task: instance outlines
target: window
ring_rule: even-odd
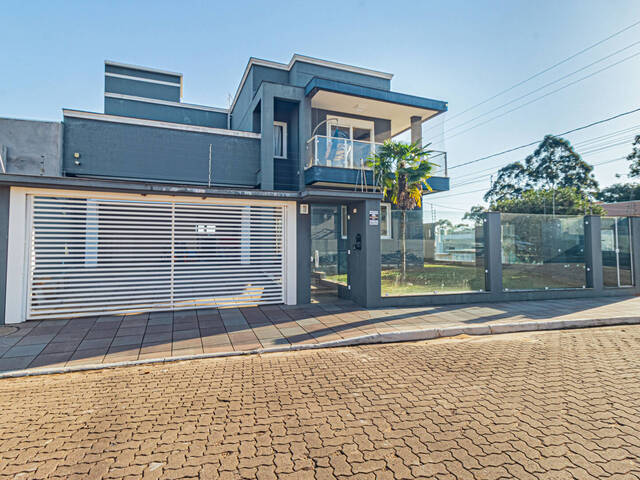
[[[348,235],[348,210],[346,205],[342,205],[341,208],[341,237],[342,239],[346,239]]]
[[[381,203],[380,208],[380,234],[382,239],[391,239],[391,205],[387,203]]]
[[[276,121],[274,124],[274,158],[287,158],[287,126],[286,122],[280,122]]]

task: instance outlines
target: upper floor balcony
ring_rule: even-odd
[[[379,151],[382,144],[370,141],[356,140],[346,135],[336,136],[315,135],[307,141],[307,157],[305,167],[305,178],[306,184],[347,184],[368,187],[374,187],[373,168],[370,161],[372,156]],[[432,176],[427,182],[433,191],[444,191],[449,189],[448,169],[446,152],[438,151],[432,151],[428,159],[434,164]]]
[[[381,144],[368,141],[363,141],[355,140],[346,136],[338,136],[330,137],[322,135],[316,135],[307,141],[307,159],[306,168],[310,168],[314,166],[319,166],[336,168],[359,169],[371,170],[373,168],[369,164],[369,159],[373,154],[377,152]]]

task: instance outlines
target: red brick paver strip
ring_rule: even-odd
[[[105,316],[60,320],[31,321],[18,325],[18,329],[0,337],[0,376],[60,370],[126,362],[154,361],[179,357],[216,355],[315,345],[325,346],[331,342],[368,342],[416,340],[462,333],[473,334],[505,333],[535,329],[592,326],[581,322],[599,324],[640,323],[640,298],[619,297],[591,299],[528,301],[493,304],[432,306],[408,308],[364,309],[348,301],[341,301],[335,304],[313,304],[306,306],[271,306],[244,308],[187,310],[172,312],[156,312],[122,316]]]
[[[0,479],[54,478],[59,479],[93,478],[312,479],[382,478],[483,479],[640,478],[640,326],[628,326],[512,334],[223,358],[0,380]]]

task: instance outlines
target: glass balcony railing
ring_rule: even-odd
[[[369,156],[377,151],[381,144],[354,140],[347,138],[330,137],[317,135],[308,140],[307,145],[307,168],[315,166],[355,169],[372,169],[367,165]]]

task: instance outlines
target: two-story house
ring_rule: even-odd
[[[252,58],[247,65],[229,109],[182,103],[182,74],[107,61],[105,65],[104,114],[64,108],[62,123],[0,119],[0,322],[13,323],[25,320],[160,310],[238,306],[275,303],[308,304],[314,288],[327,288],[321,277],[328,272],[339,275],[339,294],[365,306],[375,305],[380,296],[380,236],[388,234],[390,217],[389,205],[382,205],[366,160],[381,142],[410,130],[412,142],[421,140],[422,124],[448,109],[446,102],[394,92],[389,73],[296,55],[286,64]],[[445,170],[428,181],[435,192],[449,189]]]

